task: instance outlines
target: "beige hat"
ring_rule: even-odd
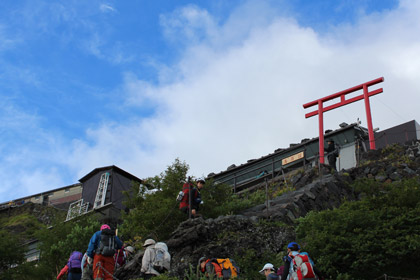
[[[128,246],[124,248],[126,249],[125,250],[130,253],[132,253],[130,254],[134,253],[134,248],[132,246]]]
[[[157,243],[152,239],[148,239],[144,242],[143,247],[146,247],[151,245],[155,245]]]

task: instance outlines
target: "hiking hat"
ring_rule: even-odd
[[[125,250],[131,254],[134,253],[134,248],[132,246],[128,246],[124,248],[126,249]]]
[[[156,244],[155,240],[151,239],[147,239],[143,245],[143,247],[145,247]]]
[[[203,179],[199,179],[198,178],[197,183],[200,183],[205,184],[205,180]]]
[[[262,269],[262,270],[259,271],[259,273],[263,273],[266,269],[269,269],[273,271],[274,269],[274,268],[273,264],[269,263],[266,263]]]
[[[299,247],[298,243],[294,242],[292,242],[288,244],[287,248],[292,249],[295,247],[299,248],[297,249],[300,250],[300,245]]]
[[[199,266],[202,262],[206,261],[206,257],[201,257],[198,262]]]
[[[101,231],[105,229],[111,229],[109,225],[105,224],[103,224],[100,229]]]

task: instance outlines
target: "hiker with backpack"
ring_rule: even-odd
[[[134,248],[131,246],[126,246],[128,247],[122,246],[122,248],[117,250],[114,256],[115,263],[117,268],[123,266],[134,251]]]
[[[336,162],[336,158],[337,158],[339,154],[339,150],[336,146],[333,140],[329,139],[327,142],[328,145],[327,148],[324,148],[324,151],[328,153],[327,156],[328,162],[331,167],[332,168],[337,171]]]
[[[75,251],[71,253],[67,263],[60,272],[57,277],[57,280],[61,278],[64,274],[67,274],[67,279],[70,280],[80,280],[81,278],[81,269],[82,253],[77,251]]]
[[[230,279],[238,277],[240,270],[236,263],[233,259],[225,258],[227,259],[217,258],[212,258],[208,259],[204,257],[200,257],[198,264],[198,270],[204,273],[206,277],[210,277],[210,275],[216,276],[217,278]]]
[[[87,261],[88,256],[86,251],[82,258],[81,265],[82,275],[81,280],[93,280],[93,264],[89,264]]]
[[[292,242],[288,244],[288,255],[284,257],[285,264],[283,272],[281,278],[283,280],[300,280],[305,279],[310,280],[321,279],[322,276],[320,271],[315,267],[314,263],[307,252],[300,252],[300,246],[296,242]]]
[[[99,279],[112,280],[114,272],[115,266],[114,255],[117,249],[119,249],[122,247],[122,243],[120,239],[116,236],[115,231],[111,229],[109,225],[103,224],[99,231],[95,232],[90,240],[87,252],[87,260],[88,264],[93,264],[93,279]]]
[[[280,280],[279,276],[276,274],[276,270],[273,265],[274,264],[268,263],[266,263],[262,269],[258,272],[265,275],[267,280]]]
[[[205,181],[202,179],[197,180],[196,187],[190,182],[190,178],[188,178],[188,182],[183,185],[183,190],[179,194],[177,200],[181,201],[180,202],[179,209],[183,212],[187,214],[191,211],[191,217],[195,218],[199,216],[198,212],[200,204],[203,204],[200,191],[205,186]],[[191,206],[190,204],[191,201]]]

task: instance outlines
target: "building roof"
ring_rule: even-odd
[[[142,180],[141,179],[116,166],[114,165],[110,165],[112,166],[108,166],[97,168],[96,168],[86,175],[80,179],[78,181],[82,183],[88,180],[91,177],[99,172],[104,171],[111,169],[116,171],[117,172],[134,181],[140,182],[141,184]]]
[[[58,188],[46,191],[23,197],[11,200],[12,201],[19,201],[27,199],[34,197],[48,194],[54,192],[69,188],[71,188],[81,186],[81,184],[79,183],[75,183],[77,184],[74,184]],[[10,202],[8,201],[1,203],[0,204],[4,204]]]
[[[292,150],[298,149],[304,146],[309,144],[309,143],[318,141],[319,137],[316,137],[311,139],[304,139],[298,144],[290,144],[290,148],[283,148],[277,149],[272,153],[261,157],[257,159],[248,160],[248,162],[235,167],[229,168],[216,174],[212,174],[212,175],[208,177],[216,177],[222,175],[226,173],[230,173],[241,169],[247,166],[251,166],[258,162],[266,160],[268,158],[286,153]],[[361,127],[356,123],[348,125],[344,125],[338,129],[332,131],[325,134],[324,139],[326,140],[334,135],[342,132],[349,129],[357,129],[367,131],[367,128]]]

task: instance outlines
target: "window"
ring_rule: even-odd
[[[70,188],[67,188],[63,191],[66,193],[70,192]]]
[[[40,196],[35,196],[35,200],[39,200],[40,198]]]

